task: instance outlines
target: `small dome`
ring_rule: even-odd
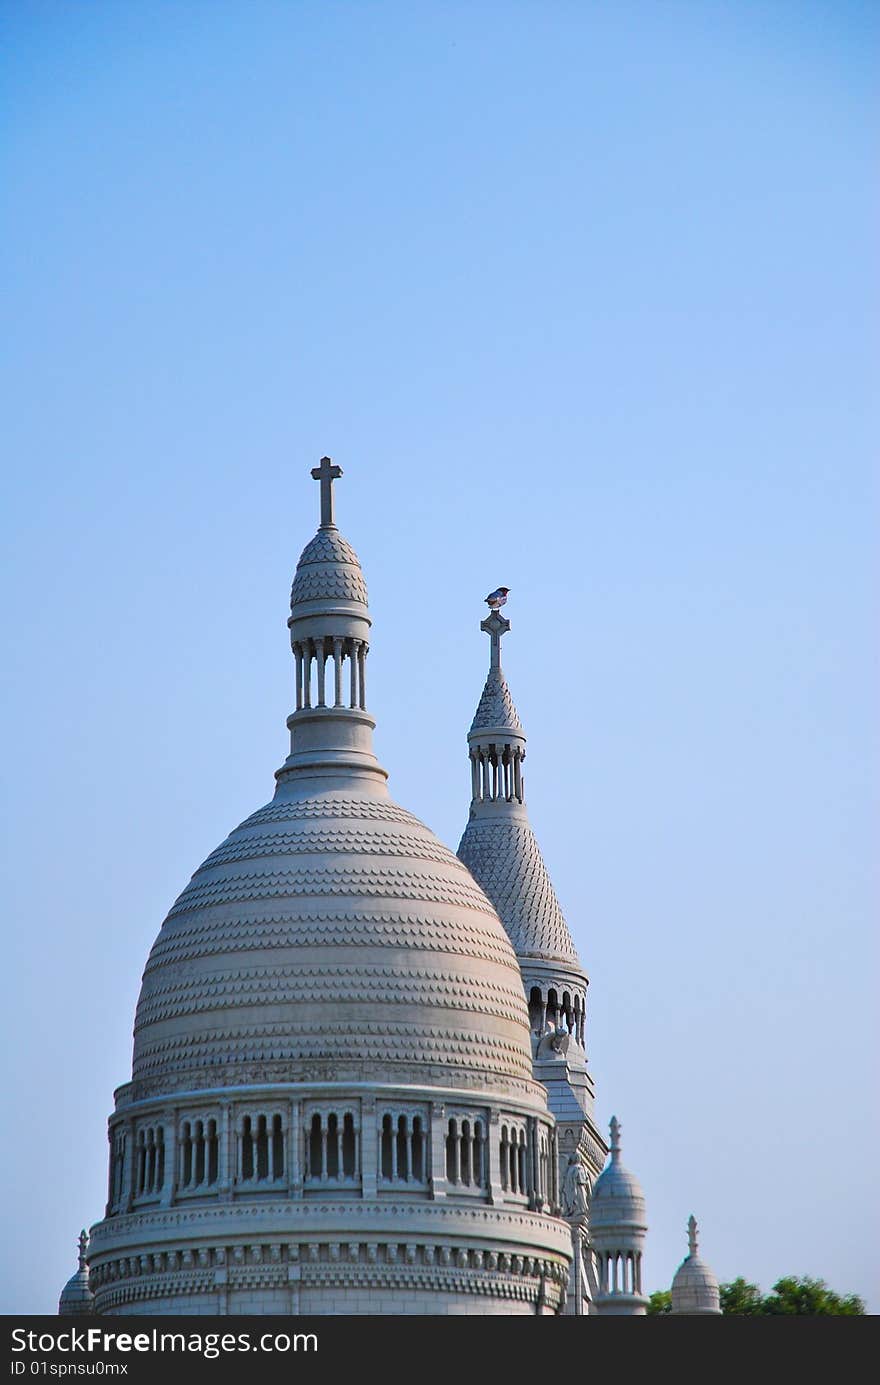
[[[690,1315],[721,1314],[720,1292],[717,1278],[711,1268],[699,1257],[697,1243],[697,1223],[692,1215],[688,1224],[690,1252],[677,1270],[672,1283],[672,1313]]]
[[[304,607],[303,614],[309,614],[313,602],[344,601],[367,607],[367,592],[364,577],[357,555],[352,547],[335,527],[321,527],[304,549],[298,563],[291,591],[291,611],[295,616]]]
[[[60,1316],[73,1316],[88,1315],[92,1313],[94,1299],[89,1284],[89,1274],[85,1259],[88,1240],[87,1233],[83,1229],[79,1239],[79,1262],[78,1269],[68,1281],[60,1295],[58,1311]]]
[[[628,1225],[644,1227],[646,1223],[646,1208],[644,1195],[639,1180],[620,1161],[620,1124],[614,1116],[611,1121],[611,1144],[610,1161],[596,1181],[593,1190],[590,1212],[590,1225],[594,1231],[604,1227]]]

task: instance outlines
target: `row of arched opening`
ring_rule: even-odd
[[[216,1119],[184,1121],[181,1127],[179,1153],[179,1187],[189,1189],[217,1182],[219,1169],[219,1139]]]
[[[307,1183],[352,1180],[359,1178],[358,1144],[353,1112],[324,1111],[312,1113],[306,1142],[304,1178]]]
[[[545,992],[536,984],[530,989],[528,1006],[532,1032],[539,1036],[554,1032],[566,1032],[573,1036],[582,1047],[585,1043],[585,995],[568,991],[559,992],[553,987]]]
[[[294,641],[292,645],[296,670],[296,709],[332,706],[365,709],[365,662],[369,647],[366,642],[351,638],[329,637]]]
[[[382,1180],[387,1182],[414,1183],[423,1184],[427,1177],[427,1137],[423,1117],[406,1113],[385,1112],[381,1118],[379,1142],[379,1173]]]
[[[472,799],[479,801],[491,801],[524,802],[524,781],[522,773],[522,762],[526,752],[520,747],[493,744],[488,747],[482,747],[471,750],[470,755],[472,782]]]
[[[527,1149],[525,1129],[502,1125],[500,1140],[500,1171],[502,1187],[506,1191],[521,1195],[527,1194],[528,1189],[527,1166]]]
[[[458,1186],[481,1188],[486,1185],[487,1177],[486,1141],[483,1123],[477,1120],[449,1118],[446,1139],[446,1176],[449,1183]]]
[[[642,1260],[641,1252],[597,1252],[599,1287],[603,1294],[614,1294],[642,1295],[642,1288],[641,1264]]]
[[[240,1148],[239,1165],[242,1181],[266,1181],[273,1182],[285,1176],[285,1157],[282,1118],[279,1114],[269,1115],[261,1114],[254,1116],[244,1116],[239,1137]]]
[[[136,1195],[143,1195],[158,1192],[164,1186],[165,1157],[164,1130],[162,1126],[149,1126],[139,1129],[136,1150],[136,1164],[135,1187]]]
[[[130,1200],[214,1191],[221,1182],[276,1186],[288,1178],[290,1157],[288,1117],[270,1110],[239,1115],[226,1136],[219,1116],[190,1117],[169,1126],[151,1122],[131,1130],[120,1124],[112,1130],[108,1209],[124,1210]],[[438,1156],[449,1188],[483,1190],[490,1182],[489,1129],[486,1119],[467,1110],[445,1115],[440,1144],[432,1156],[428,1111],[379,1109],[376,1114],[378,1184],[426,1188]],[[301,1155],[304,1186],[361,1183],[361,1134],[359,1109],[326,1109],[305,1109]],[[539,1124],[532,1153],[525,1126],[508,1121],[501,1124],[496,1147],[497,1175],[503,1190],[520,1197],[535,1191],[544,1200],[554,1200],[555,1149],[550,1131]],[[133,1151],[133,1166],[129,1164],[128,1149]]]

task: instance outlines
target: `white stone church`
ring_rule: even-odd
[[[586,1057],[587,981],[528,818],[522,785],[526,740],[502,667],[504,588],[489,601],[489,672],[469,734],[471,809],[457,855],[391,797],[373,749],[365,677],[371,625],[364,578],[357,556],[334,523],[333,482],[342,472],[325,457],[312,474],[321,486],[321,523],[296,565],[289,620],[297,703],[288,720],[290,753],[276,774],[275,796],[235,828],[198,870],[169,911],[147,961],[135,1019],[132,1079],[117,1090],[109,1127],[109,1185],[105,1216],[80,1240],[80,1266],[60,1296],[61,1314],[645,1314],[642,1257],[647,1226],[642,1188],[620,1161],[620,1125],[612,1119],[610,1150],[593,1120],[594,1088]],[[698,1256],[692,1218],[689,1252],[673,1283],[673,1313],[719,1313],[718,1281]]]

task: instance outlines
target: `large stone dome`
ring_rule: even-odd
[[[199,868],[170,911],[148,959],[136,1015],[133,1072],[134,1096],[251,1081],[256,1064],[264,1080],[299,1081],[324,1073],[328,1064],[349,1080],[381,1075],[387,1080],[531,1081],[528,1019],[516,957],[496,913],[465,867],[419,820],[390,800],[382,781],[336,789],[281,780],[275,799],[245,820]]]
[[[545,1091],[533,1078],[528,1017],[517,959],[500,918],[468,870],[419,820],[392,801],[372,746],[373,718],[365,707],[370,624],[361,565],[333,522],[331,482],[340,470],[325,457],[313,474],[322,484],[321,526],[302,554],[293,583],[289,624],[297,702],[288,720],[291,744],[271,801],[241,823],[196,872],[169,912],[148,959],[136,1014],[132,1080],[118,1090],[110,1127],[109,1194],[105,1218],[92,1229],[88,1277],[98,1313],[550,1313],[562,1306],[572,1250],[567,1228],[559,1216],[556,1134]]]

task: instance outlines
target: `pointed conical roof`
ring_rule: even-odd
[[[490,899],[504,924],[518,957],[572,963],[580,967],[577,952],[557,898],[535,835],[528,820],[470,819],[458,847],[458,856]]]
[[[459,845],[458,856],[494,904],[520,959],[562,964],[581,974],[581,964],[525,807],[522,770],[525,753],[526,737],[501,664],[501,640],[511,624],[495,609],[480,626],[490,637],[490,668],[468,736],[474,775],[474,794],[468,823]]]
[[[501,669],[491,668],[489,673],[470,729],[472,733],[493,729],[506,730],[523,736],[523,729],[506,679]]]

